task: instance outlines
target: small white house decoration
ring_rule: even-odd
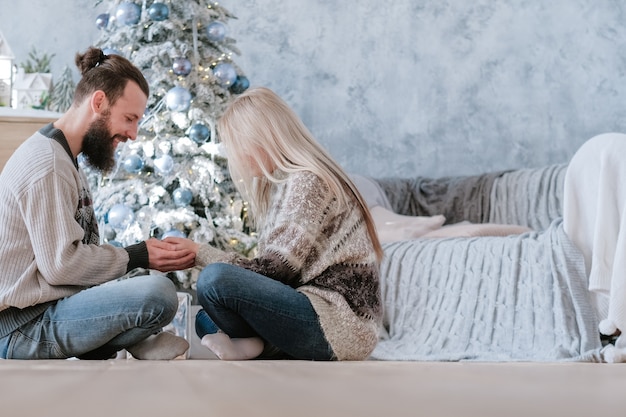
[[[0,106],[6,106],[10,107],[12,103],[11,103],[13,79],[13,64],[14,56],[11,49],[2,33],[0,31]]]
[[[34,108],[44,108],[49,97],[52,85],[52,73],[25,73],[21,67],[16,74],[14,87],[15,93],[15,107],[19,109]]]
[[[25,108],[46,109],[49,103],[52,87],[51,60],[54,55],[42,54],[37,51],[34,46],[29,53],[27,61],[21,64],[14,81],[14,107],[19,108]]]

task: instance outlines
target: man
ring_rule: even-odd
[[[149,87],[140,70],[119,55],[104,55],[100,49],[91,47],[83,54],[76,54],[76,63],[83,76],[77,85],[72,107],[55,122],[44,127],[29,138],[15,151],[0,174],[0,331],[0,358],[31,359],[47,359],[76,357],[82,359],[108,359],[125,348],[137,359],[170,360],[182,354],[190,347],[185,340],[160,330],[173,319],[178,307],[175,285],[163,274],[139,276],[123,280],[116,279],[137,267],[166,271],[183,269],[193,266],[195,254],[154,238],[125,248],[99,244],[98,230],[87,180],[76,159],[81,152],[91,166],[106,171],[113,167],[115,146],[129,139],[134,140],[147,102]]]

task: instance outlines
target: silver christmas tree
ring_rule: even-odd
[[[102,33],[96,44],[107,54],[119,54],[129,59],[142,70],[150,85],[151,93],[137,139],[119,145],[116,156],[117,166],[105,176],[86,167],[94,193],[94,202],[104,243],[126,246],[151,237],[182,236],[251,257],[256,245],[255,234],[247,226],[247,205],[236,192],[227,169],[227,164],[220,144],[216,142],[216,122],[233,96],[244,91],[250,83],[233,60],[233,55],[239,53],[232,38],[228,36],[228,21],[235,17],[219,4],[204,0],[167,1],[108,1],[108,13],[99,14],[95,20]],[[173,274],[181,289],[194,289],[198,270],[194,269]]]

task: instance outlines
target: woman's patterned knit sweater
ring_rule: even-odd
[[[350,207],[341,207],[324,182],[311,172],[289,174],[286,181],[273,185],[267,219],[259,231],[259,253],[253,260],[234,253],[225,252],[208,245],[201,245],[197,258],[197,265],[202,266],[216,262],[225,262],[237,265],[285,283],[303,293],[308,297],[317,313],[326,337],[338,360],[359,360],[367,358],[376,345],[382,316],[378,265],[364,219],[355,201]]]

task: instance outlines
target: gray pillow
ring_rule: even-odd
[[[369,208],[372,208],[376,206],[380,206],[389,210],[393,211],[390,203],[385,193],[376,181],[368,177],[356,174],[349,174],[351,179],[363,197]]]

